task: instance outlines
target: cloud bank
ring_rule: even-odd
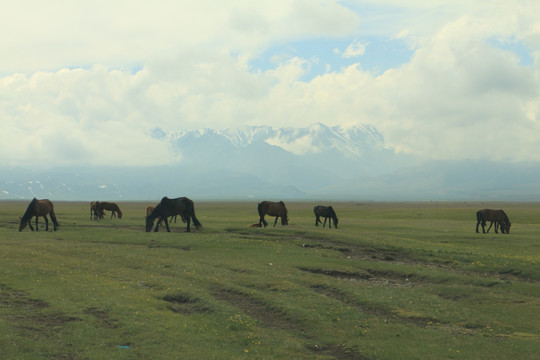
[[[155,129],[172,130],[187,128],[233,128],[246,125],[303,126],[318,122],[330,125],[372,124],[385,136],[386,143],[399,151],[430,159],[475,159],[515,161],[540,161],[540,141],[536,135],[540,129],[540,23],[534,15],[540,13],[540,5],[532,1],[509,4],[498,2],[439,1],[435,2],[405,1],[259,1],[256,6],[250,1],[219,2],[209,0],[197,2],[93,2],[85,5],[62,0],[45,3],[22,1],[7,5],[0,24],[0,46],[5,50],[0,61],[0,165],[45,166],[79,164],[122,165],[168,164],[182,161],[183,154],[175,152],[166,141],[155,136]],[[354,61],[340,67],[327,64],[325,72],[312,73],[323,57],[304,56],[300,48],[289,56],[271,55],[278,61],[267,67],[255,67],[252,61],[276,44],[314,43],[314,39],[335,41],[340,54]],[[413,55],[403,63],[377,72],[365,67],[363,60],[373,46],[390,48],[381,57],[394,56],[389,44],[397,39],[407,45]]]

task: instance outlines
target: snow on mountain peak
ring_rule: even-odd
[[[302,128],[295,128],[291,127],[275,129],[267,126],[247,126],[235,129],[217,130],[207,128],[195,130],[181,130],[167,135],[167,139],[181,147],[188,145],[193,141],[208,140],[213,139],[214,144],[218,138],[238,148],[243,148],[252,144],[263,143],[279,147],[295,155],[317,154],[326,151],[332,150],[342,153],[346,156],[360,157],[367,151],[384,149],[384,140],[381,134],[371,125],[363,125],[348,127],[335,126],[331,127],[319,122],[308,127]]]

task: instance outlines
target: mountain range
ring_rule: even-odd
[[[540,199],[540,163],[497,163],[481,161],[422,161],[416,157],[399,154],[385,144],[384,138],[375,127],[368,125],[349,127],[330,126],[315,124],[306,128],[275,128],[258,126],[221,130],[211,129],[183,130],[168,132],[158,128],[152,131],[153,138],[169,143],[182,160],[167,166],[143,167],[110,167],[96,166],[51,168],[43,170],[0,167],[0,199],[29,199],[33,197],[66,200],[158,200],[162,197],[187,196],[195,200],[278,200],[282,199],[339,201],[350,200],[368,200],[377,201],[482,200],[535,201]]]

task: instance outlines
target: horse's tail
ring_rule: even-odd
[[[192,218],[194,226],[198,229],[198,228],[202,227],[202,225],[198,219],[196,217],[195,212],[194,205],[193,201],[190,200],[189,202],[188,209],[188,216],[190,216]]]
[[[53,207],[51,203],[50,216],[53,223],[53,227],[56,232],[57,228],[58,226],[59,228],[59,224],[56,217]]]
[[[258,212],[260,217],[259,224],[265,225],[264,226],[265,228],[268,224],[264,219],[264,215],[265,215],[263,207],[263,203],[262,202],[258,204]]]
[[[281,218],[282,222],[282,225],[288,225],[288,211],[283,201],[278,202],[282,205],[283,209],[283,210]]]

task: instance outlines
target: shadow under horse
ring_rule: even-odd
[[[202,225],[196,217],[195,214],[194,205],[193,201],[186,197],[182,197],[173,199],[169,199],[168,197],[164,197],[161,201],[146,217],[146,232],[149,232],[153,227],[155,219],[159,218],[154,231],[157,232],[161,221],[165,223],[167,231],[170,232],[168,218],[172,216],[179,215],[186,220],[187,226],[186,232],[190,232],[190,224],[192,220],[194,225],[197,229],[202,226]]]
[[[509,234],[511,225],[511,223],[508,217],[503,210],[484,209],[477,211],[476,216],[477,218],[476,231],[478,234],[479,230],[478,228],[481,224],[483,233],[488,233],[492,226],[495,225],[495,233],[498,233],[499,225],[502,233]],[[486,222],[491,221],[489,228],[485,231]]]
[[[19,231],[21,231],[28,225],[32,232],[34,229],[31,224],[32,217],[36,216],[36,231],[38,231],[38,219],[41,215],[45,220],[46,231],[48,231],[48,219],[47,215],[50,215],[53,225],[54,232],[59,225],[55,216],[53,203],[49,199],[38,200],[37,198],[33,198],[26,210],[20,221]]]
[[[260,218],[259,222],[259,226],[264,225],[265,228],[268,224],[264,218],[265,215],[274,216],[275,218],[274,227],[276,226],[278,218],[281,218],[282,225],[288,225],[288,212],[286,207],[283,201],[276,202],[268,201],[264,201],[258,204],[258,211]]]
[[[338,227],[338,218],[332,206],[315,206],[314,209],[315,218],[316,218],[315,222],[315,226],[318,226],[319,223],[322,223],[320,219],[320,217],[324,217],[324,219],[323,228],[324,228],[328,219],[332,219],[335,228],[337,229]],[[328,221],[329,227],[329,228],[333,227],[331,225],[331,221]]]

